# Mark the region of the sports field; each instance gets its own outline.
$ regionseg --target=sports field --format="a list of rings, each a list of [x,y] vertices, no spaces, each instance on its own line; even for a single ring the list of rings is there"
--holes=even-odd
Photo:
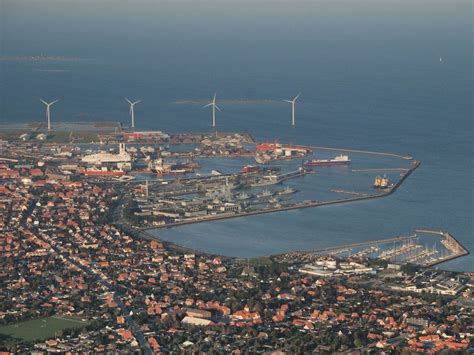
[[[17,338],[25,341],[29,341],[47,339],[55,336],[55,331],[74,328],[81,328],[86,326],[91,322],[87,321],[82,321],[80,317],[66,316],[52,316],[49,317],[20,322],[8,325],[0,326],[0,334],[8,335],[14,338]]]

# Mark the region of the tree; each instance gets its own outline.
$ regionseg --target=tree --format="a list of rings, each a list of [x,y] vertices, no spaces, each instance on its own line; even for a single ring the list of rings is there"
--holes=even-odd
[[[354,341],[354,345],[356,348],[360,348],[363,344],[361,340],[358,338],[357,337]]]

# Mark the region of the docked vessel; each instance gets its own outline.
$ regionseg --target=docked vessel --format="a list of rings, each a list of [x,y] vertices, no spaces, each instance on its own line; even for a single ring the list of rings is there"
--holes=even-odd
[[[246,194],[248,193],[242,192],[238,194],[237,193],[236,198],[239,200],[246,200],[251,198],[253,196]]]
[[[193,172],[195,168],[199,167],[198,163],[190,161],[174,163],[166,162],[162,158],[149,162],[149,169],[154,172],[158,175],[181,175]]]
[[[273,195],[274,194],[270,191],[268,190],[264,190],[260,193],[257,193],[256,196],[260,198],[264,197],[268,197]]]
[[[320,159],[306,160],[303,165],[306,166],[323,166],[342,165],[346,165],[350,163],[351,161],[347,155],[342,155],[342,154],[332,159]]]
[[[136,178],[133,176],[127,175],[123,175],[119,177],[114,177],[114,180],[117,181],[122,182],[126,182],[134,180]]]
[[[283,190],[281,190],[276,193],[279,195],[292,194],[296,192],[296,190],[288,186]]]
[[[385,188],[389,187],[390,183],[388,178],[386,176],[382,177],[380,176],[376,176],[374,182],[374,188]]]
[[[270,175],[266,175],[260,178],[257,182],[253,183],[250,184],[251,187],[260,187],[274,185],[278,183],[279,183],[278,175],[272,175],[274,174]]]
[[[251,165],[247,165],[240,169],[240,172],[243,174],[247,174],[251,173],[256,172],[260,169],[259,168],[258,166]]]

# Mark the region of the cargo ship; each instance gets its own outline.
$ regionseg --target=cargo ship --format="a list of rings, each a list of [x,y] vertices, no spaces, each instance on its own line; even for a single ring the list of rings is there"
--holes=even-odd
[[[342,154],[332,159],[319,159],[307,160],[302,164],[305,166],[323,166],[342,165],[346,165],[350,163],[351,161],[347,155],[342,155]]]
[[[259,171],[259,166],[247,165],[240,169],[240,173],[245,174],[247,174],[257,172]]]
[[[385,175],[384,177],[376,176],[374,182],[374,188],[385,188],[389,187],[390,183],[388,178]]]
[[[105,168],[101,168],[103,169],[85,169],[81,171],[81,174],[87,176],[109,177],[120,177],[126,174],[123,170],[109,170]]]

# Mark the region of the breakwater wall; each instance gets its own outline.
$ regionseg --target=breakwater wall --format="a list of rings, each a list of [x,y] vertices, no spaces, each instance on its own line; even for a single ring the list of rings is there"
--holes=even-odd
[[[443,240],[443,244],[447,249],[451,251],[451,254],[447,255],[443,257],[436,258],[436,259],[426,264],[426,266],[432,266],[436,265],[465,256],[470,254],[469,250],[462,245],[452,234],[441,231],[428,230],[422,229],[418,229],[420,230],[416,230],[416,233],[423,234],[428,234],[440,236]]]

